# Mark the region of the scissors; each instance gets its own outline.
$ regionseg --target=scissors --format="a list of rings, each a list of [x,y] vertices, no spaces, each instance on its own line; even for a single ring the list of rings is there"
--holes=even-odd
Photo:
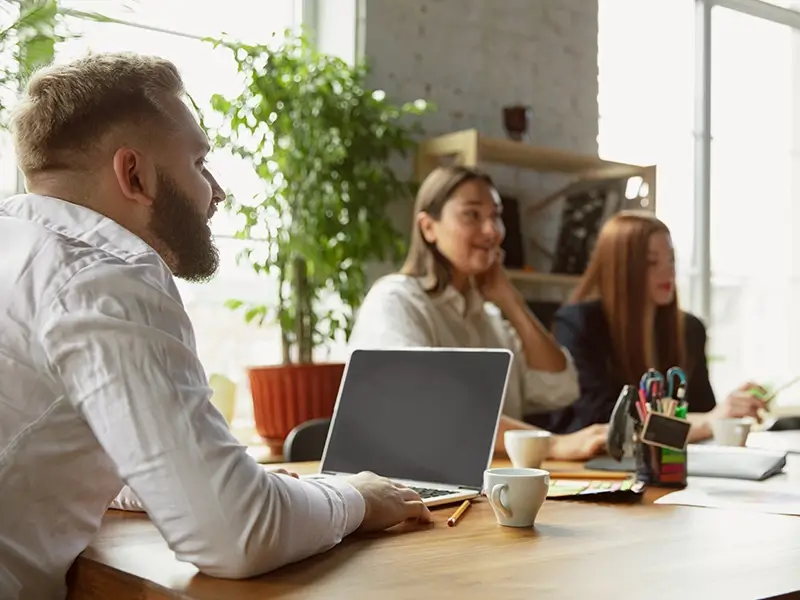
[[[685,393],[685,389],[687,381],[685,373],[681,368],[673,367],[667,371],[666,377],[668,386],[668,397],[682,400]],[[674,385],[674,379],[677,375],[679,382],[677,388]]]
[[[639,389],[643,392],[645,396],[650,396],[653,388],[654,383],[656,386],[656,392],[660,395],[663,393],[665,378],[659,371],[653,368],[649,368],[642,376],[640,380]]]

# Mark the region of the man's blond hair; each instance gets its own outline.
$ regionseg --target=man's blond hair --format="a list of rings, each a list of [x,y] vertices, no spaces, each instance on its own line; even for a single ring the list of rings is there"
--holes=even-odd
[[[124,125],[134,125],[145,129],[155,117],[166,123],[168,118],[158,101],[168,95],[180,96],[184,91],[181,77],[175,65],[162,58],[125,53],[103,53],[90,55],[66,64],[49,66],[38,71],[30,79],[23,94],[12,115],[11,123],[19,167],[26,176],[47,170],[85,168],[92,150],[97,150],[107,134]]]

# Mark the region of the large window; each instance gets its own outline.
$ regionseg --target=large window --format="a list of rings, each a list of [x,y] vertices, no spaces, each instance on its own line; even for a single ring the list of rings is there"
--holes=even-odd
[[[598,99],[599,121],[598,151],[602,159],[646,165],[657,164],[657,214],[671,229],[675,245],[682,304],[691,305],[693,238],[693,72],[694,0],[600,0],[598,7]]]
[[[800,297],[800,244],[793,235],[800,224],[800,160],[800,32],[783,25],[717,6],[712,10],[711,75],[711,204],[712,326],[711,351],[719,357],[711,372],[720,392],[726,392],[746,377],[779,384],[793,378],[800,370],[800,343],[796,342],[800,324],[796,302]],[[786,402],[799,396],[796,392],[781,399]]]
[[[108,16],[146,26],[146,28],[117,24],[71,21],[71,30],[81,36],[57,45],[56,62],[69,60],[91,51],[129,51],[160,55],[173,61],[181,71],[187,89],[201,108],[207,108],[211,94],[237,95],[241,85],[233,59],[226,50],[214,48],[200,38],[225,34],[239,40],[266,43],[286,29],[298,25],[300,0],[270,0],[268,11],[263,0],[228,0],[201,9],[195,0],[139,0],[132,2],[110,0],[102,3],[102,11]],[[179,281],[179,287],[196,331],[199,355],[208,373],[222,373],[234,380],[238,388],[237,414],[241,418],[247,418],[252,411],[244,368],[248,365],[278,363],[281,359],[280,335],[275,325],[259,328],[245,324],[240,314],[227,309],[222,305],[228,298],[267,302],[274,298],[274,283],[244,267],[236,266],[236,256],[244,243],[231,237],[237,225],[232,215],[219,211],[211,224],[221,255],[221,265],[218,275],[208,284],[191,284]],[[252,197],[260,188],[260,182],[250,165],[219,148],[210,157],[209,166],[223,186],[240,197]],[[95,0],[64,0],[63,5],[83,10],[101,10]],[[214,114],[205,109],[204,115],[213,121]]]
[[[716,5],[711,11],[711,197],[696,200],[710,203],[710,226],[699,241],[702,249],[693,247],[695,192],[696,163],[693,142],[695,125],[696,63],[699,54],[695,42],[696,0],[599,0],[599,152],[604,159],[659,164],[657,213],[671,228],[675,242],[682,304],[692,311],[703,309],[691,298],[703,274],[692,268],[693,255],[708,248],[711,262],[711,312],[708,324],[711,379],[719,398],[747,378],[779,384],[800,373],[800,345],[794,332],[800,331],[800,314],[795,307],[800,296],[800,245],[791,234],[800,224],[800,111],[800,34],[790,27]],[[771,0],[771,4],[798,10],[800,2],[791,0]],[[781,398],[780,403],[795,403],[796,393]]]

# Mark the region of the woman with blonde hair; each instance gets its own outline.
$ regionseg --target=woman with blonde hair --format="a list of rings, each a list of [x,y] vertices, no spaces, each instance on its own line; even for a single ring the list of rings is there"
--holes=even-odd
[[[690,440],[711,437],[710,423],[714,418],[757,416],[765,404],[750,392],[759,386],[748,381],[717,404],[709,380],[706,353],[706,328],[697,317],[680,309],[675,282],[674,252],[668,227],[648,211],[623,211],[608,220],[600,232],[588,266],[569,303],[556,313],[553,326],[554,336],[572,355],[579,373],[580,397],[573,405],[552,412],[544,423],[556,432],[571,432],[596,423],[607,423],[623,384],[636,384],[647,369],[653,367],[664,373],[673,365],[682,368],[687,376],[686,398],[693,424]]]
[[[577,374],[571,358],[528,309],[523,298],[506,277],[501,246],[505,233],[500,196],[490,178],[476,169],[455,166],[437,168],[424,181],[417,196],[409,252],[401,272],[382,278],[374,284],[360,308],[350,340],[351,348],[429,347],[508,348],[515,354],[496,444],[497,450],[504,450],[503,435],[506,430],[532,428],[523,418],[571,405],[579,396]],[[551,445],[551,458],[579,460],[603,450],[606,433],[605,426],[595,426],[570,435],[555,436]]]

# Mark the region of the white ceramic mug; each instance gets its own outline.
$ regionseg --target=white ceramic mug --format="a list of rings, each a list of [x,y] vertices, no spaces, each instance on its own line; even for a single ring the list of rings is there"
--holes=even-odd
[[[536,430],[509,430],[504,433],[504,442],[506,451],[512,463],[515,468],[538,468],[547,457],[551,444],[552,436],[551,432]]]
[[[546,470],[526,468],[494,468],[484,471],[484,490],[499,524],[503,526],[524,528],[533,526],[537,515],[548,493],[550,481],[550,474]]]
[[[725,418],[711,421],[711,427],[715,443],[727,446],[745,446],[752,425],[752,421],[748,419],[738,418]]]

